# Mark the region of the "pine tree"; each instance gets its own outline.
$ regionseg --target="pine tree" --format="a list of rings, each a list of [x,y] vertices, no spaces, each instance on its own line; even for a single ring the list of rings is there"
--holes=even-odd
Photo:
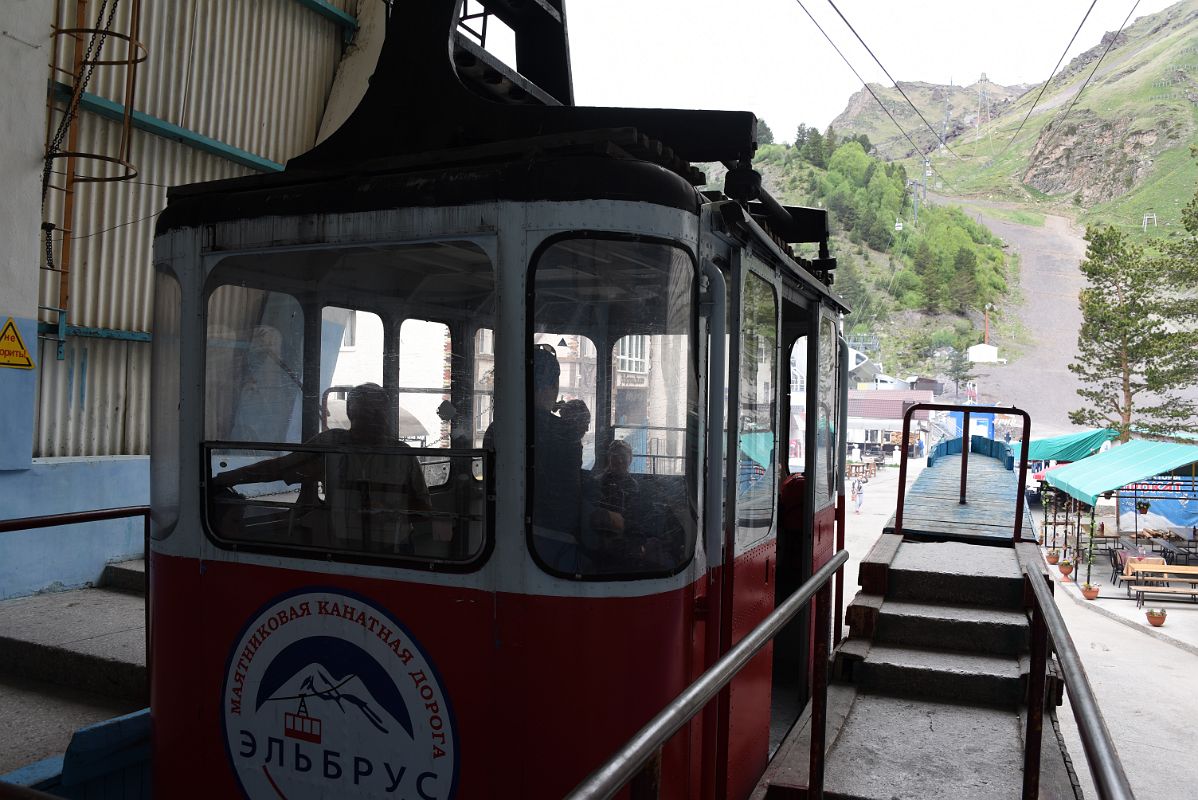
[[[838,137],[833,127],[830,123],[824,135],[825,151],[826,159],[829,163],[839,144]]]
[[[827,163],[824,139],[821,133],[815,127],[808,130],[807,140],[800,151],[800,157],[816,167],[824,168]]]
[[[960,383],[970,381],[975,377],[972,371],[972,364],[966,351],[954,349],[951,354],[946,370],[947,376],[955,382],[956,395],[960,396]]]
[[[774,144],[774,137],[772,131],[764,119],[758,118],[756,129],[756,136],[758,145]]]
[[[794,146],[796,149],[800,149],[806,144],[809,134],[809,130],[805,124],[800,123],[796,131],[794,142]]]
[[[1079,296],[1083,319],[1078,339],[1079,358],[1068,367],[1084,384],[1077,391],[1087,405],[1069,413],[1074,424],[1118,429],[1120,441],[1128,441],[1132,425],[1151,433],[1198,431],[1195,421],[1198,403],[1181,399],[1176,392],[1198,382],[1198,349],[1193,346],[1194,333],[1189,305],[1176,294],[1177,275],[1171,271],[1170,258],[1145,258],[1143,251],[1114,227],[1086,229],[1088,248],[1081,269],[1088,283]]]

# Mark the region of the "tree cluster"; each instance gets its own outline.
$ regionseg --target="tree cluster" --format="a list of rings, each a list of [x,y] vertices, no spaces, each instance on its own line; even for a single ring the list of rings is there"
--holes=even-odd
[[[902,165],[883,162],[866,154],[860,142],[854,139],[841,144],[830,159],[825,173],[814,181],[815,193],[831,212],[835,227],[845,232],[853,243],[864,243],[876,251],[891,252],[895,273],[885,288],[906,307],[935,312],[963,313],[999,299],[1006,292],[1006,265],[1000,242],[984,227],[970,219],[958,209],[926,205],[921,208],[918,225],[906,223],[899,232],[895,223],[910,214],[912,201],[907,192],[907,174]]]
[[[1079,296],[1083,319],[1078,338],[1078,359],[1068,366],[1084,384],[1077,392],[1087,404],[1069,415],[1075,424],[1117,429],[1121,441],[1127,441],[1133,428],[1151,434],[1198,432],[1198,403],[1182,397],[1178,391],[1198,385],[1198,347],[1194,347],[1198,329],[1198,300],[1194,296],[1194,286],[1198,284],[1198,191],[1183,212],[1184,237],[1166,244],[1159,254],[1149,255],[1114,226],[1086,229],[1087,252],[1080,268],[1088,283]]]
[[[865,153],[869,153],[873,145],[865,134],[854,135],[846,138],[839,137],[833,126],[829,125],[825,132],[821,134],[817,128],[800,124],[797,129],[794,142],[794,146],[803,160],[812,165],[821,168],[826,168],[833,155],[840,146],[849,142],[858,142]]]

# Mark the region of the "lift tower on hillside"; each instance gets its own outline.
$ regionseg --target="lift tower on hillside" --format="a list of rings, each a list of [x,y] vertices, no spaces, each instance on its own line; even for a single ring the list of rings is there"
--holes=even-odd
[[[990,99],[988,91],[988,81],[986,73],[983,72],[978,82],[979,92],[979,105],[976,126],[975,141],[980,140],[981,132],[983,124],[983,115],[985,118],[985,124],[988,126],[990,122]]]

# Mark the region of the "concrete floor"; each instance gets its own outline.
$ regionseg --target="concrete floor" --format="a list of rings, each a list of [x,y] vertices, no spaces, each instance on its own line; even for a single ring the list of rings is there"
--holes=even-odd
[[[0,735],[0,775],[64,751],[77,728],[134,711],[139,704],[113,700],[103,696],[7,675],[0,675],[0,717],[5,723]]]
[[[1152,629],[1133,601],[1107,581],[1109,569],[1095,560],[1091,581],[1102,586],[1101,598],[1093,603],[1083,600],[1076,583],[1056,584],[1057,605],[1069,629],[1134,792],[1140,797],[1176,800],[1198,797],[1198,759],[1193,757],[1198,718],[1198,604],[1187,601],[1151,602],[1170,611],[1164,628]],[[850,552],[845,593],[847,603],[856,592],[857,565],[872,545],[893,512],[897,491],[897,469],[887,468],[868,484],[861,515],[847,515],[846,545]],[[1088,798],[1097,797],[1068,700],[1059,710],[1062,731]],[[1050,567],[1055,579],[1060,573]]]
[[[9,600],[0,605],[0,721],[0,775],[64,751],[78,728],[144,708],[145,660],[144,602],[140,596],[101,589],[82,589]]]

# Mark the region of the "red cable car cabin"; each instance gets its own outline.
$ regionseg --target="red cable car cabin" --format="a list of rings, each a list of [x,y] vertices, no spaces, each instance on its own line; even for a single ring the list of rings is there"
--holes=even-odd
[[[845,309],[827,289],[826,227],[822,212],[774,209],[771,233],[754,219],[758,205],[697,191],[690,167],[650,146],[659,164],[641,157],[642,135],[600,130],[362,165],[342,134],[280,176],[245,178],[173,191],[158,228],[154,359],[151,596],[153,758],[155,790],[168,797],[556,798],[568,791],[735,643],[831,554],[843,444],[843,346],[836,319]],[[664,797],[746,797],[805,698],[807,636],[798,630],[763,654],[666,747],[661,770]],[[779,523],[780,478],[788,471],[788,442],[801,436],[804,479]],[[739,142],[752,127],[752,116],[679,112],[673,131],[705,119]],[[666,134],[670,112],[561,108],[612,115]],[[822,259],[797,260],[777,242],[820,241]],[[673,146],[685,158],[700,159],[711,145]]]

